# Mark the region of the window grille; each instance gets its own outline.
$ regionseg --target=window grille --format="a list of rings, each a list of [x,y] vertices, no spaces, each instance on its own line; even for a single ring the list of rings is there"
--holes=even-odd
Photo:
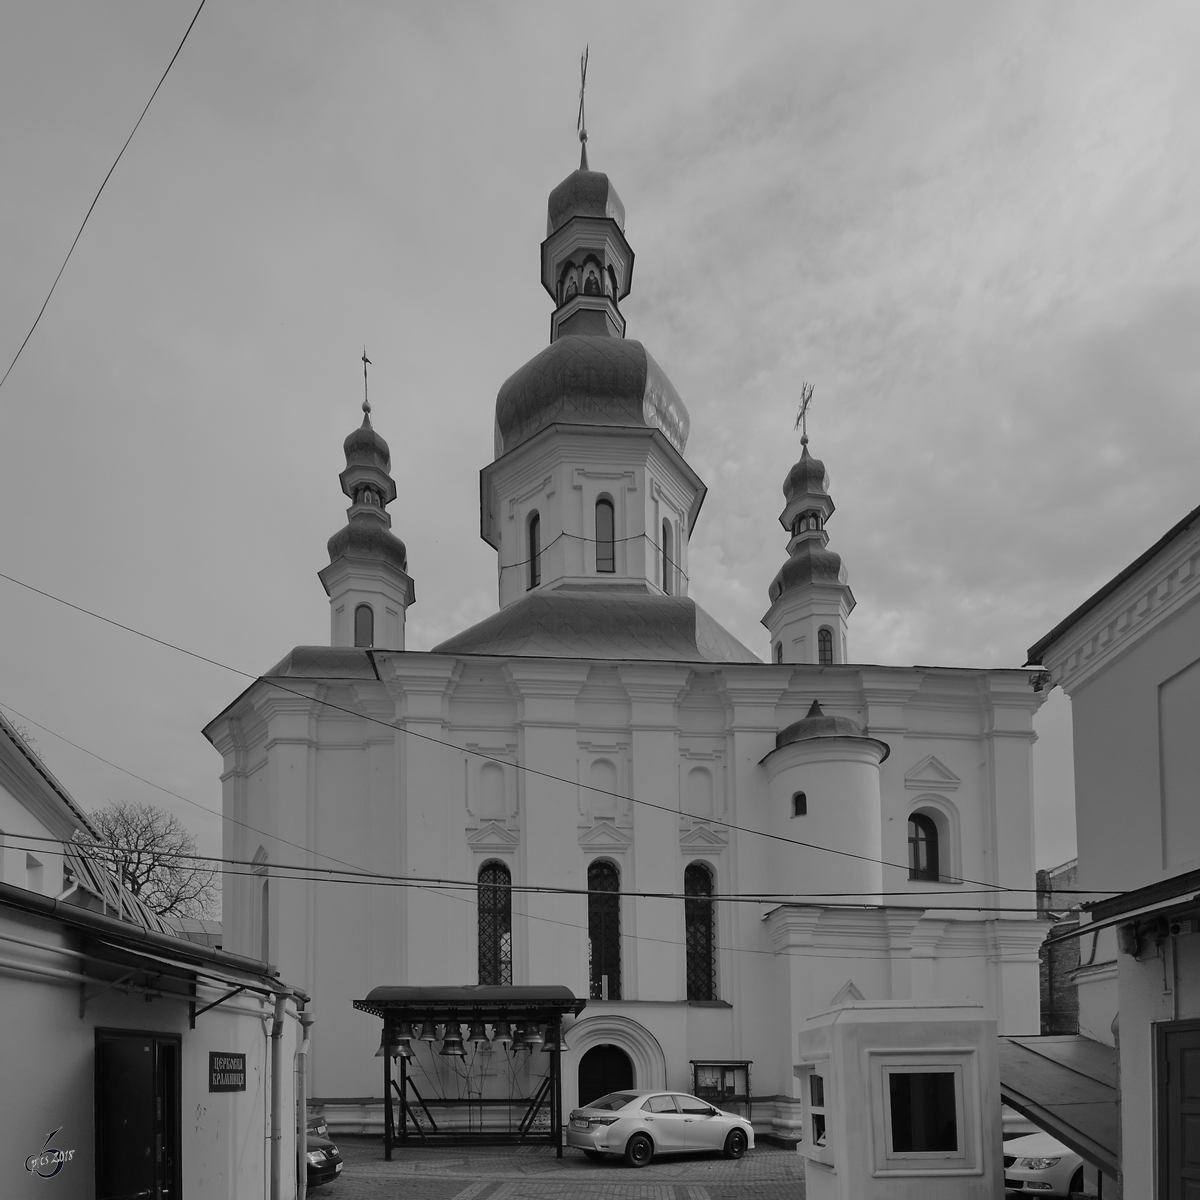
[[[613,863],[599,859],[590,865],[588,871],[588,918],[590,999],[621,999],[619,871]]]
[[[714,914],[712,897],[713,893],[713,878],[708,868],[702,864],[694,863],[687,866],[684,877],[687,996],[688,1001],[708,1001],[716,999]]]
[[[821,628],[818,633],[819,665],[833,665],[834,661],[832,631],[827,628]]]
[[[478,917],[479,983],[486,985],[510,985],[512,981],[511,875],[507,867],[497,862],[489,862],[482,867],[478,876]]]

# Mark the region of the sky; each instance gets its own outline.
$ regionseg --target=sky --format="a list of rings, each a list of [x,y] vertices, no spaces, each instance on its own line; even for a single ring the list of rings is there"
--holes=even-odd
[[[361,417],[363,344],[370,355],[374,425],[390,443],[399,499],[390,508],[417,586],[406,644],[423,650],[496,610],[495,553],[478,538],[478,470],[491,459],[496,390],[548,341],[550,303],[538,282],[547,193],[577,165],[578,55],[589,43],[588,156],[622,196],[637,267],[623,315],[683,396],[693,423],[686,456],[710,489],[691,546],[691,595],[765,659],[767,586],[785,558],[781,484],[799,449],[792,425],[802,380],[814,383],[810,449],[827,464],[837,510],[828,527],[858,601],[850,626],[850,658],[869,663],[1020,667],[1029,646],[1197,504],[1200,265],[1200,7],[1154,3],[623,3],[389,4],[210,0],[97,206],[44,316],[0,393],[0,572],[254,676],[299,644],[328,642],[325,541],[345,522],[341,442]],[[0,8],[0,371],[18,351],[95,193],[194,15],[193,0],[42,0]],[[175,811],[210,853],[219,851],[220,759],[199,731],[246,686],[244,677],[131,635],[0,579],[0,703],[85,808],[127,798]],[[1036,718],[1037,865],[1050,866],[1074,855],[1069,701],[1055,691]]]

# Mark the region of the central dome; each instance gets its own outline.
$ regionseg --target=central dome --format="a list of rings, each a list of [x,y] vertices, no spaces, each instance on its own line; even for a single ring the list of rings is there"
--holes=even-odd
[[[495,415],[495,451],[497,459],[551,424],[659,428],[679,453],[683,454],[691,424],[687,410],[671,382],[639,341],[598,336],[563,335],[514,373],[498,390]]]

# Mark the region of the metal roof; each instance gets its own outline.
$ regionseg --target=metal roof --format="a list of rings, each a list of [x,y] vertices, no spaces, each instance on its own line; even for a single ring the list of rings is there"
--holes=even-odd
[[[432,1015],[436,1013],[477,1015],[486,1020],[485,1014],[503,1019],[509,1014],[568,1013],[578,1014],[586,1005],[586,1000],[578,998],[564,985],[526,986],[472,985],[439,985],[435,986],[380,986],[373,989],[364,1000],[354,1000],[354,1008],[376,1015],[407,1013]]]
[[[1120,1121],[1118,1103],[1116,1049],[1080,1035],[1035,1037],[1000,1037],[999,1044],[1001,1091],[1004,1102],[1113,1178],[1120,1169]]]

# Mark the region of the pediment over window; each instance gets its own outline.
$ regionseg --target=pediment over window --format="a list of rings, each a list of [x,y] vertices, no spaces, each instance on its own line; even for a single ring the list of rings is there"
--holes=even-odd
[[[843,1004],[855,1001],[864,1001],[865,997],[857,987],[852,980],[848,980],[834,996],[830,1002],[830,1007],[837,1007]]]
[[[934,755],[928,755],[912,768],[905,776],[905,787],[911,790],[953,791],[960,785],[961,779],[957,776]]]
[[[600,820],[578,838],[580,846],[587,850],[624,850],[632,844],[632,836],[608,820]]]
[[[501,823],[496,821],[487,821],[469,834],[467,840],[471,850],[485,852],[490,851],[495,852],[515,850],[519,843],[519,834],[508,829]]]
[[[685,848],[698,848],[715,846],[722,847],[728,845],[728,830],[723,826],[715,828],[705,823],[701,823],[694,826],[688,831],[680,836],[680,847]]]

